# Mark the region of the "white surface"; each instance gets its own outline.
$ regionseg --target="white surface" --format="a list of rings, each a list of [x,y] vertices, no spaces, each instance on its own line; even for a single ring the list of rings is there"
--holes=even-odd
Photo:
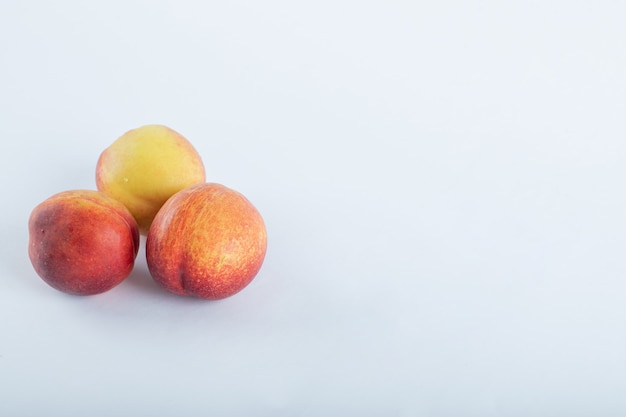
[[[436,2],[432,1],[180,2],[9,2],[0,6],[0,125],[2,209],[0,283],[0,416],[218,415],[235,416],[399,415],[404,416],[555,416],[624,415],[626,411],[626,256],[626,27],[622,2]],[[99,153],[124,131],[148,123],[164,123],[183,133],[202,154],[209,179],[242,191],[265,216],[270,247],[261,273],[242,293],[217,303],[171,296],[150,281],[142,248],[131,278],[110,292],[94,297],[72,297],[53,290],[36,276],[27,257],[27,219],[34,206],[59,190],[95,187],[94,168]]]

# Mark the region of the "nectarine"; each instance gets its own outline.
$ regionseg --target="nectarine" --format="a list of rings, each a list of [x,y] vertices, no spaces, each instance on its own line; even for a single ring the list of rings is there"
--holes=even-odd
[[[124,204],[134,216],[138,224],[140,233],[146,234],[155,215],[168,198],[182,189],[205,181],[205,170],[200,156],[190,142],[179,133],[163,125],[147,125],[126,132],[101,153],[96,165],[96,182],[98,190],[107,193]]]
[[[207,183],[189,187],[172,196],[163,206],[154,219],[146,240],[146,257],[149,270],[155,281],[169,291],[181,295],[189,295],[212,300],[225,298],[238,292],[248,285],[260,270],[266,253],[267,239],[265,224],[259,212],[242,194],[219,184]]]
[[[36,272],[44,281],[57,290],[72,294],[87,295],[102,293],[118,285],[131,273],[139,246],[139,236],[137,224],[128,210],[119,202],[101,192],[86,190],[73,190],[55,194],[34,208],[29,219],[29,257]]]

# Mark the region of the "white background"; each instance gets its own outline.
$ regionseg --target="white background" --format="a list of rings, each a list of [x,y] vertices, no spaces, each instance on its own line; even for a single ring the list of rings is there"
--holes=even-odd
[[[128,0],[100,2],[5,1],[0,7],[0,187],[2,191],[0,289],[0,416],[216,415],[223,416],[609,416],[626,414],[626,6],[620,1],[196,1],[155,2]],[[100,152],[125,131],[149,123],[164,123],[185,135],[202,155],[209,179],[243,192],[265,217],[269,238],[268,256],[258,277],[242,292],[218,303],[178,297],[157,288],[148,274],[142,246],[133,275],[109,293],[90,297],[68,296],[49,287],[36,275],[27,257],[29,211],[50,195],[69,189],[95,188],[95,164]]]

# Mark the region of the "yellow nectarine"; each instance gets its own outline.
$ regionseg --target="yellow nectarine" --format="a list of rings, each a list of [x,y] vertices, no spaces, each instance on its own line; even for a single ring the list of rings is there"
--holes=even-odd
[[[123,203],[130,211],[138,223],[140,232],[146,235],[155,215],[168,198],[180,190],[205,181],[205,170],[200,156],[190,142],[179,133],[163,125],[147,125],[126,132],[103,151],[98,160],[96,168],[96,182],[98,190],[106,193]]]

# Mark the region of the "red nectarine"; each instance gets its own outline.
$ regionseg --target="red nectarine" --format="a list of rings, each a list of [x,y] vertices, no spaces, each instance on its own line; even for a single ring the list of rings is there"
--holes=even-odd
[[[57,193],[34,208],[29,219],[29,257],[36,272],[44,281],[57,290],[76,295],[88,295],[102,293],[121,283],[131,273],[139,246],[139,235],[137,223],[124,205],[101,192],[85,190],[74,190]]]
[[[207,299],[221,299],[235,294],[248,285],[257,274],[264,260],[267,244],[266,230],[262,217],[254,206],[241,194],[220,184],[207,183],[189,187],[175,194],[162,207],[155,217],[146,239],[146,257],[149,270],[155,281],[169,291],[181,295],[189,295]]]

